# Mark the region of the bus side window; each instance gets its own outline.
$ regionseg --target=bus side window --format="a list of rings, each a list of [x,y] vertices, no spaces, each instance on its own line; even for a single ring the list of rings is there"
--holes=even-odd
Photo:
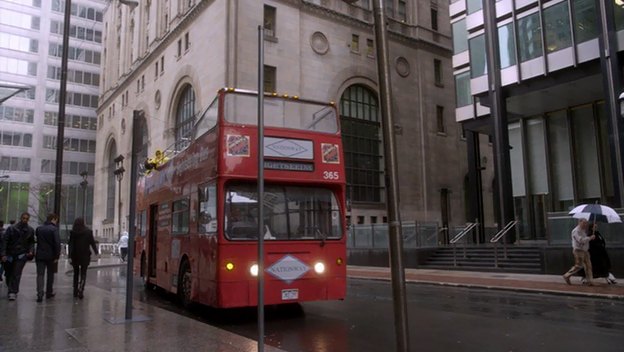
[[[198,233],[204,234],[215,233],[217,230],[216,201],[216,186],[213,184],[203,184],[198,187],[198,204],[199,202],[198,211]]]

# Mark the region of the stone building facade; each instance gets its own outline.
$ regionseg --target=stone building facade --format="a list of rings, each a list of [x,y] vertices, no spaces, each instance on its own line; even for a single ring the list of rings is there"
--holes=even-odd
[[[120,229],[127,230],[128,174],[118,184],[114,176],[114,158],[121,154],[128,160],[131,143],[132,111],[141,110],[145,116],[143,136],[144,155],[153,155],[156,149],[165,149],[174,143],[182,122],[199,114],[211,103],[219,88],[228,87],[257,90],[258,25],[265,27],[265,90],[317,100],[337,102],[341,114],[350,206],[349,221],[354,224],[382,223],[386,220],[382,136],[377,96],[378,91],[372,9],[367,1],[356,2],[287,0],[187,1],[143,1],[135,8],[112,2],[105,15],[104,60],[101,98],[98,113],[98,136],[95,187],[94,229],[98,237],[115,240]],[[463,224],[466,220],[464,209],[464,180],[467,170],[465,142],[453,115],[455,104],[453,76],[451,70],[452,47],[447,3],[433,0],[386,1],[389,20],[389,52],[399,170],[401,216],[403,220],[434,222],[442,226]]]

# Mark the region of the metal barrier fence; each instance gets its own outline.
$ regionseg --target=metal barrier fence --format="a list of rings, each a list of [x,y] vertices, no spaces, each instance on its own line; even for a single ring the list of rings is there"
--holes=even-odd
[[[571,245],[571,231],[577,224],[578,220],[572,217],[565,212],[560,212],[556,213],[548,213],[547,228],[547,239],[549,245]],[[608,247],[611,244],[624,244],[624,223],[614,223],[610,224],[602,223],[598,223],[598,230],[605,240]],[[624,209],[616,209],[617,213],[622,217],[624,216]]]
[[[358,225],[353,225],[348,229],[347,238],[347,248],[372,249],[376,248],[383,249],[388,249],[388,224],[382,224]],[[402,222],[403,248],[418,248],[437,247],[441,229],[436,222],[424,222],[420,223],[412,222]]]
[[[118,255],[119,253],[117,245],[117,243],[97,243],[98,251],[100,255],[104,254],[105,255]],[[68,254],[68,244],[64,243],[61,247],[61,255],[67,256]]]

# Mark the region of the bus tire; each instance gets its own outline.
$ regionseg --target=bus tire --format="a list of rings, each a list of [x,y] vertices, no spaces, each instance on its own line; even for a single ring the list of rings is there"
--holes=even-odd
[[[189,264],[187,260],[184,260],[181,265],[178,280],[178,295],[180,302],[183,307],[189,309],[192,305],[191,296],[192,284],[192,280],[191,269]]]

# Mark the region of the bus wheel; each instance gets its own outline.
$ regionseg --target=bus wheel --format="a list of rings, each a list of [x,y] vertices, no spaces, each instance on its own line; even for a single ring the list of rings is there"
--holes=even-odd
[[[192,283],[192,279],[190,267],[189,263],[185,260],[182,264],[180,268],[179,280],[178,285],[178,295],[181,303],[183,307],[188,308],[192,305],[191,296]]]

